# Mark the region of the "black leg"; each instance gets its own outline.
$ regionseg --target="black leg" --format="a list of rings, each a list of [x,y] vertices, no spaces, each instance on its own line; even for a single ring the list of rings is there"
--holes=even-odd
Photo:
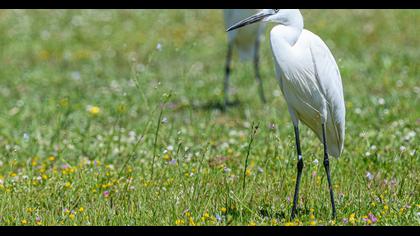
[[[228,105],[229,101],[228,97],[229,95],[229,82],[231,70],[231,59],[232,55],[233,43],[229,43],[228,46],[227,54],[226,59],[225,71],[224,90],[224,109],[226,109]]]
[[[295,190],[295,194],[294,195],[292,211],[291,215],[291,219],[293,220],[295,216],[297,205],[299,190],[300,183],[301,179],[302,172],[304,164],[303,163],[302,155],[300,146],[299,131],[298,125],[297,124],[294,128],[295,134],[296,147],[298,156],[298,160],[297,169],[298,170],[297,175]]]
[[[266,103],[266,99],[264,93],[262,81],[260,76],[259,67],[259,56],[260,40],[258,36],[257,39],[255,43],[254,60],[254,66],[255,76],[257,83],[259,87],[259,92],[261,100],[264,103]]]
[[[324,165],[327,175],[328,184],[329,188],[331,201],[333,218],[337,217],[336,216],[336,212],[334,200],[334,195],[332,187],[331,179],[330,174],[329,161],[328,150],[325,133],[326,132],[324,123],[323,125],[322,123],[323,140],[324,150]]]

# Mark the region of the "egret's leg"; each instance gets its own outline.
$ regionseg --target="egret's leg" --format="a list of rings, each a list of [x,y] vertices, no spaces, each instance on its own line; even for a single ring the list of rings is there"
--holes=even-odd
[[[228,97],[229,95],[229,82],[231,70],[231,61],[232,55],[233,43],[229,43],[228,46],[227,54],[226,59],[225,71],[224,90],[224,109],[226,109],[228,105],[229,101]]]
[[[295,127],[294,125],[295,136],[296,146],[298,158],[297,171],[298,169],[296,183],[295,188],[295,192],[293,202],[292,212],[291,215],[291,219],[294,219],[296,211],[300,184],[303,167],[304,166],[302,156],[300,144],[299,133],[299,129],[297,124]]]
[[[254,60],[254,67],[256,80],[259,87],[259,91],[260,97],[263,103],[266,103],[266,99],[264,94],[263,85],[260,75],[259,66],[259,55],[260,41],[259,37],[258,37],[255,43]]]
[[[337,217],[336,216],[336,212],[334,200],[334,195],[332,187],[331,179],[330,174],[329,161],[328,150],[325,133],[326,133],[325,126],[326,125],[322,124],[323,139],[324,151],[324,165],[327,175],[328,184],[329,188],[331,201],[333,214],[333,218]]]

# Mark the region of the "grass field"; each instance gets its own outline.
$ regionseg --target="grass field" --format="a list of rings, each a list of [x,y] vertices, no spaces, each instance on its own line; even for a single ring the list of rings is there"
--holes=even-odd
[[[301,125],[301,138],[304,164],[297,220],[289,222],[296,175],[296,158],[293,128],[286,105],[274,75],[274,68],[267,36],[262,47],[262,76],[269,103],[264,105],[260,102],[251,64],[235,62],[231,81],[232,97],[241,102],[224,113],[214,107],[223,101],[223,83],[226,40],[222,10],[0,10],[0,19],[0,225],[420,225],[420,104],[420,59],[419,10],[302,10],[306,27],[323,38],[334,54],[342,74],[347,113],[345,150],[341,157],[330,160],[333,186],[336,196],[337,218],[332,221],[321,143],[307,127]],[[259,125],[250,148],[248,169],[244,169],[253,123]]]

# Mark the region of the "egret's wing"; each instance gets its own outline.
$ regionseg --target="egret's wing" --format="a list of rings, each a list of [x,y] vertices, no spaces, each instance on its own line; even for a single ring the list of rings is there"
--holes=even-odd
[[[333,56],[326,44],[317,36],[313,34],[313,40],[310,40],[310,49],[314,66],[316,79],[323,94],[328,104],[328,108],[331,120],[336,136],[340,149],[342,149],[344,140],[345,111],[343,89],[340,72]]]
[[[312,58],[313,63],[315,68],[316,77],[320,86],[323,91],[325,97],[329,103],[336,99],[343,100],[343,89],[340,72],[333,56],[326,44],[317,36],[315,34],[315,40],[311,40],[310,47]]]

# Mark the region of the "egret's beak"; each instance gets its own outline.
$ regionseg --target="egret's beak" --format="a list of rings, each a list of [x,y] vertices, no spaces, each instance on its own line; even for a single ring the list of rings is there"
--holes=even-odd
[[[272,15],[272,13],[269,13],[262,11],[239,22],[233,25],[226,30],[226,32],[242,27],[247,25],[255,23],[262,20],[263,19],[268,16]]]

